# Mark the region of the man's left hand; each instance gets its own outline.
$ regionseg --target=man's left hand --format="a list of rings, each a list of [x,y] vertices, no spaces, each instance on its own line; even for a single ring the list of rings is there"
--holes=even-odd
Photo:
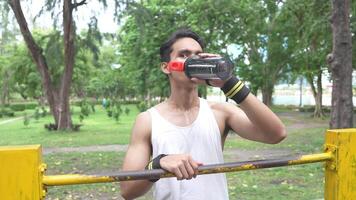
[[[208,85],[214,87],[219,87],[219,88],[223,87],[223,86],[226,81],[220,80],[221,79],[216,79],[204,80],[196,78],[191,78],[191,81],[195,82],[196,84]],[[208,84],[207,84],[207,80],[210,83]]]
[[[216,79],[204,80],[196,78],[191,78],[191,81],[195,82],[197,84],[208,85],[214,87],[219,87],[219,88],[223,87],[223,86],[226,81],[220,80],[221,79]],[[218,54],[206,53],[199,53],[198,56],[202,58],[216,57],[220,57],[222,56]]]

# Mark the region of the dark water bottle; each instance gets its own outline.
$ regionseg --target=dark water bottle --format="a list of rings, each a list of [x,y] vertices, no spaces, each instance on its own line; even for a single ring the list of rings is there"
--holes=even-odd
[[[196,78],[205,80],[218,79],[225,80],[229,79],[232,75],[233,69],[234,66],[232,62],[229,58],[219,57],[214,57],[202,58],[198,56],[194,56],[189,58],[184,62],[184,70],[186,74],[189,78],[195,77]]]

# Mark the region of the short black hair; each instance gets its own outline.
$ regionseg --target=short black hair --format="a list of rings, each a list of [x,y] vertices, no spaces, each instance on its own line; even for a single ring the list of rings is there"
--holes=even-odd
[[[179,29],[173,33],[171,35],[161,46],[160,49],[160,56],[161,62],[169,62],[170,60],[170,54],[172,51],[172,45],[179,39],[187,37],[191,38],[197,41],[200,45],[203,50],[205,46],[203,39],[196,33],[190,29],[188,28],[181,28]]]

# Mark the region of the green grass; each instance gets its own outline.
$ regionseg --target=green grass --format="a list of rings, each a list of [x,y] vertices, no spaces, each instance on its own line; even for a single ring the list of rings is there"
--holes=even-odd
[[[121,167],[123,158],[124,156],[124,152],[73,152],[69,153],[58,153],[45,155],[44,158],[45,163],[48,165],[46,174],[60,174],[83,173],[98,173],[98,171],[104,172],[105,171],[109,172],[110,171],[116,171]]]
[[[296,199],[301,200],[322,199],[324,195],[324,173],[323,164],[312,164],[297,166],[282,167],[278,168],[257,170],[234,173],[227,174],[229,186],[229,191],[230,199],[249,200],[251,199],[256,200],[273,200]],[[328,125],[328,121],[324,119],[314,119],[310,117],[310,113],[306,113],[302,114],[289,111],[292,114],[298,114],[292,118],[293,119],[281,117],[288,130],[288,137],[280,143],[275,145],[263,144],[243,139],[233,134],[235,133],[230,134],[225,146],[226,150],[232,149],[253,150],[284,150],[289,151],[294,154],[306,154],[322,152],[324,141],[324,134]],[[319,128],[310,128],[301,126],[296,128],[287,128],[295,126],[296,122],[302,122],[306,121],[310,124],[314,123],[323,127]],[[225,160],[233,159],[228,157]]]
[[[44,162],[48,165],[46,175],[71,174],[81,173],[82,174],[103,174],[106,172],[113,172],[119,170],[122,164],[122,159],[125,153],[111,152],[93,152],[89,153],[63,153],[51,154],[44,156]],[[93,184],[73,185],[65,186],[47,187],[47,199],[88,199],[93,197],[97,198],[108,199],[109,196],[119,196],[119,188],[118,183],[107,183],[103,184]]]
[[[279,105],[272,105],[271,109],[274,113],[278,113],[287,112],[295,111],[299,108],[297,106],[293,106]]]
[[[45,155],[44,160],[48,167],[47,168],[46,175],[70,174],[74,174],[78,173],[83,174],[97,174],[104,175],[108,173],[115,173],[121,168],[124,155],[124,152],[95,152],[85,153],[74,152],[70,153],[60,153]],[[120,195],[119,183],[101,183],[99,184],[90,184],[74,185],[62,186],[48,187],[47,192],[46,199],[112,199],[119,199]],[[139,199],[152,199],[152,192]]]
[[[310,165],[294,166],[241,172],[229,173],[227,175],[230,199],[249,200],[260,200],[269,199],[273,200],[296,199],[300,200],[319,199],[323,197],[323,169],[322,164],[308,164]],[[48,167],[46,175],[74,173],[89,174],[102,174],[116,172],[121,167],[124,154],[123,152],[94,152],[89,153],[57,153],[44,156],[44,160]],[[68,186],[64,186],[48,187],[47,199],[116,199],[120,194],[120,189],[118,183],[104,183],[102,184],[95,184]],[[139,199],[152,199],[152,191]]]
[[[318,152],[322,150],[322,146],[324,142],[324,134],[328,127],[328,119],[316,119],[312,118],[310,113],[301,113],[293,111],[289,111],[288,113],[282,112],[285,114],[280,113],[280,117],[286,127],[287,131],[287,138],[282,141],[281,143],[272,145],[268,144],[264,144],[244,139],[237,136],[234,132],[230,132],[228,138],[225,143],[225,148],[228,149],[235,148],[251,150],[268,149],[287,149],[296,153],[311,153]],[[319,128],[312,128],[313,125]]]
[[[249,200],[282,200],[289,199],[293,200],[296,199],[301,200],[322,199],[324,194],[323,183],[324,177],[322,164],[310,164],[308,165],[283,167],[279,168],[255,170],[235,173],[231,173],[227,174],[229,186],[229,191],[230,199]]]
[[[302,129],[289,132],[287,138],[280,143],[272,145],[270,144],[265,144],[247,140],[239,137],[234,134],[235,133],[230,133],[225,144],[225,149],[236,149],[234,148],[249,150],[282,149],[287,149],[296,153],[312,153],[321,151],[324,143],[324,134],[327,128],[305,128],[307,129]]]
[[[98,106],[96,108],[96,112],[89,115],[89,117],[85,118],[79,132],[48,131],[44,128],[44,124],[49,123],[53,121],[52,116],[48,116],[35,121],[32,117],[29,126],[24,126],[23,120],[19,120],[6,124],[0,125],[0,145],[12,145],[35,144],[40,144],[45,147],[83,146],[113,144],[126,144],[129,142],[130,134],[134,119],[138,112],[136,106],[132,105],[128,105],[130,111],[129,115],[122,114],[118,123],[114,119],[107,117],[105,110]],[[74,123],[79,123],[78,110],[80,108],[75,108],[73,118]]]

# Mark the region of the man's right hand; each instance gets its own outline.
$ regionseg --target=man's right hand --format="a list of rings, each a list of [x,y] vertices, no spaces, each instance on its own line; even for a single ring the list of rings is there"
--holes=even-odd
[[[186,179],[188,180],[196,177],[198,173],[198,167],[204,164],[201,163],[193,160],[191,156],[187,154],[172,154],[164,157],[160,160],[160,164],[162,168],[163,169],[168,171],[176,175],[177,179],[177,180],[181,180]]]

